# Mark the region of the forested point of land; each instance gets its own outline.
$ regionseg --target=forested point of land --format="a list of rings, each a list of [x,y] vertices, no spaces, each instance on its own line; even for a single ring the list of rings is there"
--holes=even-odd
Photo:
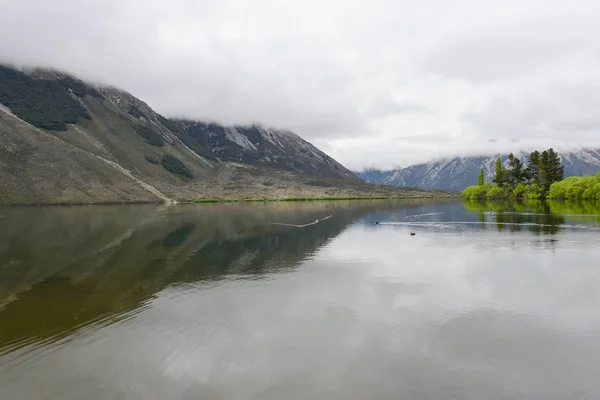
[[[600,172],[595,176],[570,177],[565,179],[564,174],[564,168],[561,164],[559,154],[551,148],[542,152],[534,151],[528,156],[525,163],[511,153],[508,159],[506,168],[499,157],[496,162],[495,177],[492,182],[485,182],[483,169],[481,169],[477,185],[468,187],[463,191],[462,196],[469,199],[578,199],[600,200]]]

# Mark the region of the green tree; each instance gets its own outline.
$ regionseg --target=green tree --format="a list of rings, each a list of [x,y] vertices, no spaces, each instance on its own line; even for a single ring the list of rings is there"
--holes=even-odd
[[[505,181],[505,171],[500,157],[496,160],[495,173],[496,173],[495,177],[493,181],[499,186],[503,185]]]
[[[471,199],[479,199],[483,198],[492,199],[533,199],[556,198],[579,199],[600,199],[600,173],[596,176],[592,176],[564,179],[564,171],[559,154],[551,148],[542,152],[534,151],[529,155],[526,169],[522,160],[511,153],[508,157],[505,169],[501,158],[496,159],[494,184],[484,181],[484,171],[481,167],[478,179],[478,186],[468,186],[463,193],[463,197]]]
[[[528,180],[532,183],[540,185],[539,174],[539,169],[540,155],[539,151],[534,151],[529,155],[527,163],[527,167],[525,171],[525,175]]]
[[[538,171],[539,181],[543,191],[544,195],[548,193],[551,185],[564,179],[564,168],[561,164],[559,155],[551,148],[541,153],[538,165]]]
[[[548,174],[549,166],[549,155],[547,149],[540,154],[538,165],[538,177],[540,185],[544,194],[548,191],[551,184],[549,178]]]
[[[505,174],[506,175],[506,179],[512,186],[516,186],[520,182],[524,181],[523,165],[520,159],[516,157],[511,153],[508,157],[508,169]]]
[[[564,168],[561,164],[559,155],[551,147],[548,151],[548,178],[551,184],[560,181],[564,179]]]

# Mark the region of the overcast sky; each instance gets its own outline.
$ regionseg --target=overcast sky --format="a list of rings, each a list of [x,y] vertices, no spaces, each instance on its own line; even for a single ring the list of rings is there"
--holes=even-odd
[[[0,61],[58,68],[85,78],[123,88],[144,100],[162,114],[233,124],[255,123],[293,130],[350,168],[404,166],[444,156],[548,147],[600,146],[600,0],[505,0],[501,1],[441,0],[404,1],[394,0],[308,0],[296,1],[272,0],[0,0]]]

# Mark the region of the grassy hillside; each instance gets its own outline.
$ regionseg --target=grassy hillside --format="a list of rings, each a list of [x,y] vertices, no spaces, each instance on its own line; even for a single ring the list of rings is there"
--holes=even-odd
[[[100,159],[83,150],[67,144],[60,139],[3,112],[0,112],[0,204],[33,203],[85,202],[100,201],[110,202],[129,201],[147,201],[158,200],[157,196],[149,196],[148,192],[137,185],[133,185],[130,179]]]
[[[355,178],[335,179],[345,176],[345,168],[294,134],[254,127],[251,135],[243,130],[223,130],[216,136],[209,132],[197,132],[190,136],[189,124],[164,118],[139,99],[125,92],[109,87],[94,88],[72,77],[48,71],[22,72],[0,66],[0,204],[120,202],[182,200],[260,198],[390,196],[436,196],[436,193],[403,188],[369,185]],[[223,145],[227,148],[225,153],[217,152]],[[252,149],[262,147],[259,152]]]

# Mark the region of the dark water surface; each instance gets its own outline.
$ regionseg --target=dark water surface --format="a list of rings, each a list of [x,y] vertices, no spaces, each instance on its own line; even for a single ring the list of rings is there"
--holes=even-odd
[[[377,201],[164,206],[64,207],[0,209],[0,399],[515,399],[599,399],[600,395],[600,211],[592,204],[491,204],[401,200]]]

